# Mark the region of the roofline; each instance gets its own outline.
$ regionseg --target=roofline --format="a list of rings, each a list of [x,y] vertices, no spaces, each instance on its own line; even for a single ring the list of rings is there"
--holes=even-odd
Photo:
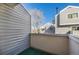
[[[31,15],[28,11],[24,6],[22,3],[19,3],[30,16],[31,16]]]
[[[59,15],[61,13],[65,10],[70,7],[79,8],[79,7],[75,6],[68,6],[62,10],[57,14],[56,13],[55,17],[58,15],[57,27],[67,27],[74,26],[78,26],[79,24],[75,24],[67,25],[59,25],[60,20]]]
[[[50,23],[49,21],[48,23],[47,23],[40,27],[41,28],[45,27],[46,24]],[[49,27],[48,25],[49,28],[52,24],[52,26],[55,26],[51,23]]]
[[[66,7],[59,12],[57,12],[59,13],[54,16],[56,16],[63,12],[64,11],[68,8],[71,7],[75,8],[79,8],[79,6],[74,6],[70,5]]]

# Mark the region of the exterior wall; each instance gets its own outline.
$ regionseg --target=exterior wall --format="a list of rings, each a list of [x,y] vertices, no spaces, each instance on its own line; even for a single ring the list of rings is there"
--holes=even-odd
[[[57,17],[56,15],[55,20],[55,34],[67,34],[67,32],[71,30],[71,27],[58,27],[57,23],[58,25],[57,20],[58,22]]]
[[[65,54],[68,54],[68,37],[65,35],[53,35],[39,34],[32,34],[31,37],[31,47],[35,48],[48,52],[52,54],[63,54],[61,55]]]
[[[79,24],[79,8],[71,7],[69,8],[68,8],[61,13],[60,14],[59,18],[60,16],[60,19],[59,24],[62,25],[72,25]],[[78,18],[68,18],[68,14],[72,14],[73,13],[78,13]]]
[[[71,7],[66,8],[68,9],[62,10],[64,11],[59,13],[61,14],[55,16],[55,34],[67,34],[67,32],[72,31],[72,27],[74,26],[78,26],[79,22],[79,8]],[[68,18],[68,14],[72,14],[73,13],[78,13],[78,18]],[[59,17],[58,18],[58,16],[59,16]]]
[[[68,34],[66,33],[70,31],[70,28],[64,28],[66,27],[62,28],[55,28],[55,34]]]
[[[30,17],[29,13],[25,10],[21,4],[16,4],[18,5],[14,4],[10,5],[12,4],[0,4],[0,54],[17,54],[24,50],[25,49],[29,47],[29,36],[28,36],[30,32]]]

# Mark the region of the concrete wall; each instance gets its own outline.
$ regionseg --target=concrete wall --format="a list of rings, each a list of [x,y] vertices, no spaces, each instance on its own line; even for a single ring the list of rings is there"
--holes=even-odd
[[[68,54],[68,37],[65,35],[53,35],[39,34],[32,34],[31,37],[31,47],[33,47],[47,52],[54,54]]]
[[[74,34],[72,35],[79,37],[79,30],[75,30],[71,32]]]
[[[77,37],[73,35],[69,35],[69,53],[72,55],[79,55],[79,37]]]
[[[4,4],[0,3],[0,54],[17,54],[21,52],[25,49],[29,47],[29,36],[28,36],[30,32],[30,15],[29,14],[26,10],[26,8],[25,10],[21,4],[15,4],[17,3],[13,4],[9,3],[11,4]]]

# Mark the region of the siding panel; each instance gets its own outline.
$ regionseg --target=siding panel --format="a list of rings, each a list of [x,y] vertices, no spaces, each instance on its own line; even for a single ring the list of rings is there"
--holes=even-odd
[[[29,40],[30,26],[30,16],[26,10],[25,10],[21,4],[13,5],[13,7],[10,6],[5,4],[0,4],[0,54],[17,54],[24,50],[25,49],[29,47]]]

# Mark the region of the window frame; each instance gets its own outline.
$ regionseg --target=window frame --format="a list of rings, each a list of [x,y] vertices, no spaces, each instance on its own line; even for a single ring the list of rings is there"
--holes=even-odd
[[[73,14],[68,14],[68,17],[69,19],[78,18],[78,13],[71,13]]]

